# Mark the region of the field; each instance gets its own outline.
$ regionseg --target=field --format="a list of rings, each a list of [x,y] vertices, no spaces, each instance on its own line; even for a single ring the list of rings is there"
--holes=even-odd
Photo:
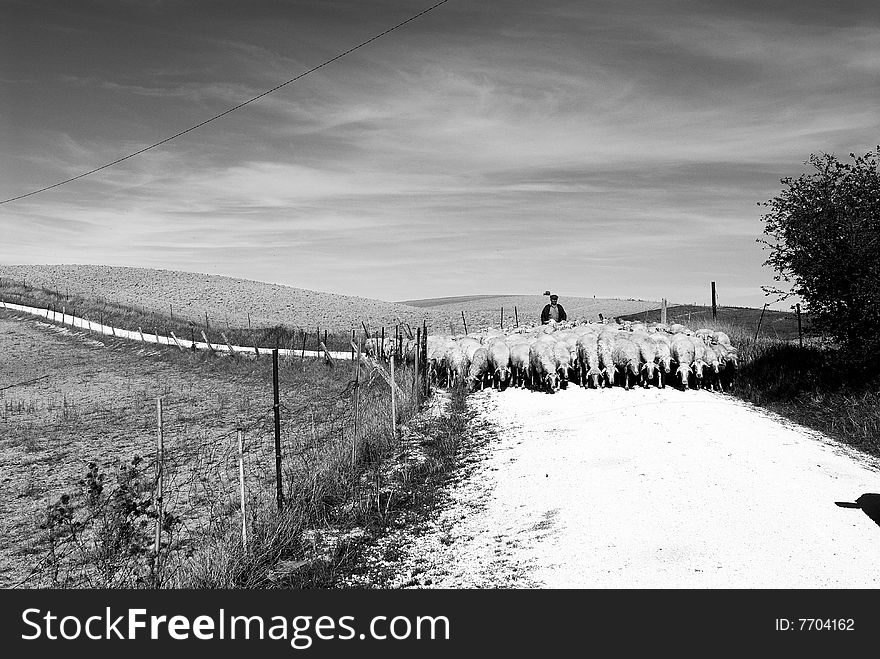
[[[437,298],[418,300],[409,300],[401,303],[429,311],[439,320],[439,332],[449,331],[451,325],[453,334],[462,332],[462,312],[464,312],[469,331],[487,327],[500,327],[502,320],[501,312],[503,307],[503,324],[505,328],[513,327],[518,319],[520,325],[539,324],[541,310],[549,301],[546,295],[476,295],[469,296]],[[583,319],[596,321],[600,313],[608,319],[659,308],[660,302],[630,299],[583,297],[560,297],[559,302],[564,308],[569,320]]]
[[[470,330],[500,324],[501,305],[505,307],[505,326],[514,324],[514,305],[518,309],[520,323],[536,323],[547,298],[543,296],[477,296],[394,302],[328,293],[243,279],[187,272],[137,268],[85,265],[0,265],[0,295],[6,290],[8,301],[16,302],[13,291],[42,294],[36,304],[57,303],[58,307],[73,298],[94,308],[97,302],[113,308],[126,308],[140,311],[142,316],[171,316],[184,323],[191,321],[204,328],[206,312],[209,324],[215,328],[266,328],[278,326],[309,331],[316,327],[342,333],[361,326],[362,321],[371,329],[390,328],[402,321],[414,326],[427,322],[431,331],[446,331],[450,324],[458,331],[462,331],[461,310],[465,313]],[[571,298],[560,300],[571,318],[578,316],[593,318],[600,312],[609,317],[658,307],[660,303],[635,300]]]
[[[139,455],[141,480],[151,489],[156,469],[157,397],[163,397],[164,471],[165,510],[175,518],[163,541],[178,584],[213,583],[204,575],[184,570],[186,561],[211,546],[236,545],[234,523],[239,518],[237,429],[244,429],[244,471],[252,528],[259,528],[259,517],[274,509],[275,491],[271,358],[229,358],[107,338],[101,340],[10,311],[0,310],[0,335],[4,349],[0,354],[0,455],[6,468],[1,509],[5,530],[0,542],[0,587],[68,585],[144,585],[135,578],[136,566],[128,564],[102,571],[95,558],[101,537],[70,526],[46,529],[47,515],[67,493],[83,514],[100,475],[106,495],[122,490],[124,470]],[[381,455],[392,434],[388,387],[381,379],[366,373],[359,392],[360,426],[355,447],[352,364],[332,368],[317,360],[281,360],[279,372],[283,479],[291,513],[299,514],[292,537],[299,537],[307,526],[318,524],[340,500],[355,501],[352,514],[358,514],[362,471]],[[411,395],[414,373],[398,369],[398,420],[406,420],[414,411]],[[64,550],[53,563],[51,536],[66,530]],[[151,510],[131,510],[128,522],[147,523]],[[363,502],[375,495],[377,483],[363,483]],[[215,585],[246,578],[220,574]],[[132,544],[143,551],[145,536]],[[260,578],[257,570],[245,579]]]

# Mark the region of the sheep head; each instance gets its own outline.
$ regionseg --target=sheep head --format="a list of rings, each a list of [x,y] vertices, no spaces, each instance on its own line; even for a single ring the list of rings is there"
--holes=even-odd
[[[690,374],[692,368],[690,365],[682,363],[679,366],[676,372],[676,376],[684,387],[687,388]]]
[[[559,374],[555,372],[545,374],[545,379],[549,390],[552,392],[559,390],[560,386],[560,379]]]
[[[599,388],[600,384],[600,378],[602,377],[602,373],[597,367],[593,367],[588,371],[587,376],[588,380],[592,383],[593,387]]]
[[[703,379],[704,375],[703,372],[707,365],[705,361],[701,359],[697,359],[693,365],[693,370],[696,377],[698,381]]]

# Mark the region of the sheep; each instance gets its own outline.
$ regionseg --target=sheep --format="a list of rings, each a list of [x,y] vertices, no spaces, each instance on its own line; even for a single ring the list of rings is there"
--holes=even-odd
[[[530,344],[523,342],[518,342],[510,345],[511,386],[523,387],[525,384],[525,380],[529,373],[530,359]]]
[[[602,374],[599,368],[598,334],[593,332],[589,332],[581,335],[576,342],[578,355],[579,379],[581,386],[588,387],[592,383],[593,388],[599,388]]]
[[[687,336],[683,334],[675,334],[671,343],[671,349],[672,357],[677,364],[676,376],[681,383],[683,389],[689,388],[689,377],[693,367],[695,350],[693,341]]]
[[[482,344],[476,339],[470,337],[466,337],[458,340],[458,345],[467,357],[468,361],[472,359],[475,351],[482,347]]]
[[[458,345],[453,345],[447,349],[444,358],[444,362],[447,378],[447,387],[453,387],[457,382],[466,380],[468,368],[468,361],[466,356]]]
[[[552,345],[557,364],[557,372],[560,378],[560,388],[566,388],[573,369],[571,357],[571,352],[567,343],[560,341]]]
[[[629,331],[634,333],[639,332],[643,333],[647,331],[647,327],[645,323],[639,321],[635,321],[630,324]]]
[[[713,339],[715,333],[713,330],[704,328],[697,330],[693,335],[698,338],[708,345]]]
[[[671,372],[671,363],[672,359],[671,352],[671,342],[667,334],[658,333],[649,335],[655,347],[655,359],[659,365],[661,371],[658,375],[661,388],[665,387],[664,374],[668,376]]]
[[[469,362],[467,379],[469,391],[475,391],[479,388],[481,391],[483,389],[490,372],[489,357],[488,351],[485,348],[481,347],[474,352],[472,357]]]
[[[656,375],[658,381],[658,386],[662,386],[662,377],[660,369],[657,368],[656,357],[657,359],[656,345],[647,333],[634,333],[630,338],[635,342],[639,349],[641,362],[639,376],[644,387],[647,388],[654,380]]]
[[[613,363],[615,367],[621,374],[623,381],[624,389],[628,390],[629,386],[630,374],[638,381],[640,370],[640,351],[638,345],[632,340],[624,336],[619,336],[614,339],[612,354]]]
[[[712,346],[706,346],[705,354],[704,358],[706,363],[709,368],[709,378],[706,379],[706,385],[712,389],[717,388],[723,392],[723,386],[721,382],[721,374],[722,368],[721,357],[721,353]]]
[[[731,347],[730,337],[725,333],[721,331],[715,331],[712,336],[712,344],[722,344]]]
[[[709,346],[700,339],[692,335],[690,338],[694,346],[694,353],[693,370],[696,380],[696,386],[698,389],[703,387],[704,370],[707,366],[706,357]]]
[[[558,365],[552,347],[542,342],[537,342],[530,348],[529,361],[530,385],[541,390],[546,389],[549,393],[553,393],[559,389],[559,374],[557,370]]]
[[[689,334],[692,332],[687,327],[678,323],[670,324],[667,331],[671,334]]]
[[[510,374],[511,353],[508,344],[503,340],[499,339],[491,342],[488,346],[488,351],[489,359],[493,380],[493,386],[502,391],[507,385]]]
[[[617,334],[614,330],[609,329],[599,332],[597,339],[597,347],[599,355],[600,368],[604,377],[604,382],[606,386],[613,387],[615,379],[615,367],[613,359],[613,355],[614,339]]]

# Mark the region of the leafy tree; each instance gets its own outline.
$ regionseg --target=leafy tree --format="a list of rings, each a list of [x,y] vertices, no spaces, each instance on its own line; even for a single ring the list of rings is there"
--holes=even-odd
[[[796,294],[803,300],[816,328],[834,337],[844,346],[854,351],[880,347],[880,171],[878,165],[880,146],[861,157],[850,153],[851,163],[840,161],[830,154],[812,155],[807,163],[813,170],[796,178],[781,178],[784,188],[780,194],[762,205],[769,209],[763,217],[765,239],[758,239],[771,254],[764,264],[775,269],[777,286],[763,287],[766,293],[779,295],[781,300]]]

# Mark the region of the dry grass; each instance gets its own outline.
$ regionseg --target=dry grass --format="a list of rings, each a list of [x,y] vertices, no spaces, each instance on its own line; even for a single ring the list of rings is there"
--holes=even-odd
[[[180,520],[166,539],[163,585],[252,585],[265,583],[273,561],[303,553],[299,540],[304,528],[325,524],[346,501],[361,502],[349,507],[349,514],[369,519],[357,510],[368,506],[373,483],[361,484],[361,475],[392,446],[388,388],[378,376],[360,388],[361,423],[357,450],[353,446],[352,364],[330,368],[317,360],[282,360],[280,371],[284,481],[289,505],[280,518],[275,510],[271,359],[231,358],[107,339],[103,341],[0,310],[0,332],[5,337],[1,358],[2,387],[46,374],[51,377],[0,391],[0,450],[4,464],[12,465],[5,485],[13,495],[0,501],[6,532],[0,543],[2,586],[96,585],[133,586],[156,584],[137,580],[132,564],[114,571],[111,579],[92,559],[96,550],[82,551],[67,542],[61,560],[47,562],[49,530],[39,531],[48,507],[67,493],[80,521],[89,520],[85,479],[92,461],[109,482],[134,455],[142,455],[145,478],[153,478],[156,435],[156,396],[165,396],[165,481],[167,510]],[[245,462],[251,541],[247,552],[240,551],[238,501],[236,428],[246,427]],[[415,412],[410,371],[397,373],[402,390],[398,417],[404,421]],[[95,541],[96,527],[81,537]]]
[[[424,311],[392,302],[309,290],[236,278],[185,272],[137,268],[84,265],[0,265],[0,277],[7,288],[14,282],[26,284],[29,289],[45,289],[58,299],[72,297],[93,303],[101,302],[120,308],[130,308],[136,311],[159,314],[163,317],[174,316],[184,322],[192,321],[203,327],[206,311],[215,328],[247,328],[249,313],[251,327],[270,327],[279,325],[310,330],[317,326],[341,331],[360,326],[362,321],[373,327],[392,326],[398,317],[412,325],[420,325],[425,316]],[[428,313],[429,324],[434,318]]]

